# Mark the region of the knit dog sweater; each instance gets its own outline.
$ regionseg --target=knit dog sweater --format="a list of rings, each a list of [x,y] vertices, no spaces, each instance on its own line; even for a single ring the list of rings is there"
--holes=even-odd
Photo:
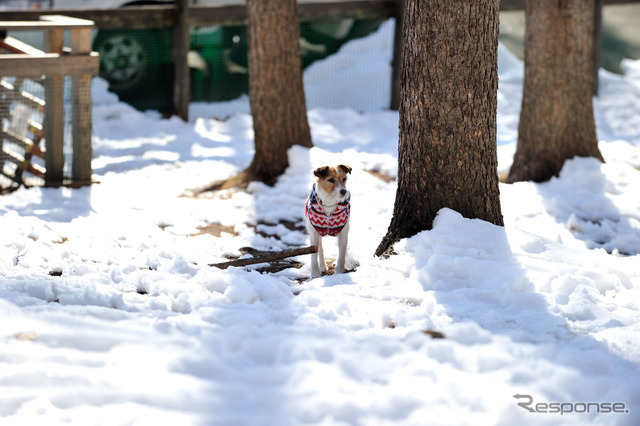
[[[333,213],[329,215],[325,213],[323,206],[317,195],[316,188],[316,184],[314,183],[312,190],[306,202],[305,209],[305,215],[321,237],[326,235],[335,236],[339,234],[341,230],[345,227],[348,221],[350,213],[350,196],[342,202],[337,205]]]

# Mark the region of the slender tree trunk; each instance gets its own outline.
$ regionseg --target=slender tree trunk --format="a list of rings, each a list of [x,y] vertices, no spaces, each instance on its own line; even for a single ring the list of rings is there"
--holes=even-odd
[[[597,142],[592,101],[594,82],[593,64],[594,22],[596,3],[592,0],[528,0],[526,4],[525,69],[523,98],[519,124],[518,144],[513,164],[508,177],[508,182],[531,180],[541,182],[559,174],[565,161],[576,156],[593,157],[603,160]]]
[[[303,85],[299,41],[299,29],[296,0],[247,0],[249,48],[249,83],[250,99],[255,137],[255,155],[252,163],[247,171],[250,180],[259,180],[271,183],[284,172],[288,165],[287,151],[292,145],[297,144],[308,147],[312,146],[310,131],[307,119]]]
[[[388,253],[395,242],[432,228],[434,218],[441,208],[448,207],[469,218],[479,218],[499,225],[503,224],[499,196],[496,135],[497,89],[498,0],[406,0],[404,18],[400,116],[398,186],[394,208],[394,214],[387,233],[377,250],[376,255]]]

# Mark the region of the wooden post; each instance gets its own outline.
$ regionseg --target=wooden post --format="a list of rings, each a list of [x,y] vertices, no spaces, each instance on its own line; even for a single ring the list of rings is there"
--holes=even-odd
[[[44,123],[46,152],[45,153],[45,165],[46,169],[45,178],[45,185],[50,186],[54,186],[61,185],[63,181],[64,158],[63,154],[64,132],[64,110],[63,106],[64,98],[64,77],[60,75],[48,76],[45,80],[45,114]],[[44,46],[46,52],[62,54],[63,50],[63,39],[64,31],[59,28],[51,28],[44,32]]]
[[[172,52],[173,56],[174,66],[173,105],[176,114],[186,121],[190,118],[188,116],[190,97],[190,71],[188,65],[187,58],[190,45],[189,40],[189,22],[188,18],[189,10],[189,0],[175,0],[175,25],[173,29],[173,48]]]
[[[72,76],[72,131],[73,151],[72,176],[74,184],[87,185],[91,183],[92,169],[91,165],[92,155],[92,112],[91,75]],[[92,41],[91,28],[72,28],[70,32],[71,38],[71,50],[73,55],[90,55]]]
[[[404,0],[398,0],[396,4],[395,18],[394,47],[392,64],[391,102],[390,109],[398,111],[400,103],[400,86],[401,72],[402,38],[403,26],[404,4]]]

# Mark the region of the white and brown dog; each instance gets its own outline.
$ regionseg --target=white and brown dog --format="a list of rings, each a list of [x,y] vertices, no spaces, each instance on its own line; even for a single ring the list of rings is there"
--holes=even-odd
[[[310,236],[310,244],[317,246],[317,253],[312,254],[311,272],[313,278],[318,277],[327,270],[322,243],[322,236],[337,236],[339,252],[334,273],[345,273],[345,260],[348,240],[350,205],[350,192],[346,189],[347,175],[351,173],[352,168],[345,165],[340,165],[334,168],[327,166],[318,168],[313,172],[317,179],[306,202],[305,209],[305,216],[307,220],[307,229]]]

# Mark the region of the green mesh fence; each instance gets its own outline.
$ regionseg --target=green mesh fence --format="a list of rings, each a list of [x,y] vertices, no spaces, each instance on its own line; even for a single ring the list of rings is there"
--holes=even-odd
[[[141,110],[154,109],[166,113],[172,113],[173,65],[171,56],[172,36],[170,29],[154,30],[98,31],[93,44],[94,50],[100,53],[101,60],[100,75],[109,82],[110,90],[118,95],[122,101],[126,102]],[[245,26],[204,26],[190,29],[190,50],[188,60],[190,66],[191,80],[190,94],[192,102],[210,103],[235,99],[248,92],[247,33]],[[322,22],[305,23],[300,26],[303,67],[307,67],[315,61],[325,58],[339,50],[349,40],[365,36],[376,30],[383,21],[377,20],[366,20],[335,19]],[[211,116],[205,108],[198,108],[200,114]],[[221,115],[218,108],[216,114]]]
[[[151,30],[97,31],[92,48],[100,54],[100,76],[106,79],[109,83],[110,90],[118,95],[122,101],[127,102],[140,110],[153,109],[170,113],[172,109],[173,67],[171,54],[172,44],[172,35],[169,29]]]

